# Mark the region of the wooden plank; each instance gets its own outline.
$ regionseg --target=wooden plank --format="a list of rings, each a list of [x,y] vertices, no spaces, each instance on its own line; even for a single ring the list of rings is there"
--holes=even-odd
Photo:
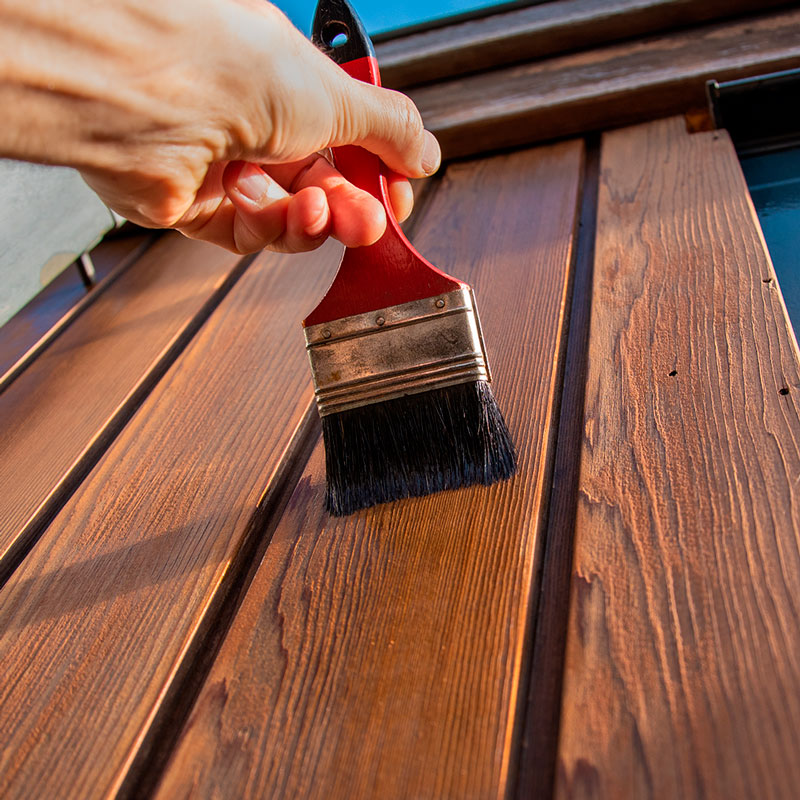
[[[608,134],[603,142],[594,287],[579,494],[561,725],[557,797],[672,798],[797,798],[800,787],[796,734],[800,726],[800,546],[800,419],[797,414],[800,379],[796,346],[736,156],[725,132],[687,135],[679,118]]]
[[[88,471],[152,385],[241,271],[242,258],[212,246],[188,240],[175,232],[164,237],[114,283],[0,395],[0,563],[0,581],[4,580],[83,475]]]
[[[518,681],[525,656],[525,629],[536,576],[538,530],[548,489],[552,429],[583,144],[571,143],[449,167],[417,230],[417,244],[436,264],[469,280],[475,289],[496,379],[496,391],[520,451],[520,475],[508,483],[398,502],[334,521],[323,513],[323,457],[318,446],[288,506],[186,726],[155,797],[161,798],[262,797],[498,798],[504,795],[513,766]]]
[[[56,797],[95,798],[125,792],[131,769],[147,757],[159,732],[196,676],[197,661],[208,647],[221,605],[241,577],[267,524],[257,510],[272,501],[287,457],[297,445],[313,394],[299,322],[324,289],[337,262],[337,247],[301,256],[261,255],[246,271],[155,388],[45,532],[0,593],[0,729],[4,734],[0,758],[0,795],[4,798]]]
[[[398,89],[531,60],[599,46],[616,41],[628,40],[709,21],[789,5],[785,0],[691,0],[604,0],[560,0],[516,9],[392,39],[375,45],[384,85]]]
[[[0,393],[4,390],[60,333],[97,299],[108,286],[134,262],[155,239],[158,234],[144,232],[129,236],[105,240],[91,251],[97,284],[88,292],[77,269],[73,266],[65,270],[14,316],[0,328]]]
[[[705,81],[710,78],[726,80],[800,66],[800,9],[749,20],[709,26],[650,39],[530,63],[415,89],[409,93],[420,109],[427,127],[439,137],[445,157],[463,156],[495,148],[513,146],[684,112],[696,106],[705,106]]]

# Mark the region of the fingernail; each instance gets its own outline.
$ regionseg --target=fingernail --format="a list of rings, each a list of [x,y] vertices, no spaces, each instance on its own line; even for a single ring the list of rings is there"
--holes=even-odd
[[[245,164],[236,182],[236,190],[249,200],[260,206],[265,205],[267,201],[281,199],[288,194],[276,183],[269,178],[259,167],[253,164]]]
[[[426,175],[430,175],[438,169],[441,162],[441,151],[438,142],[432,133],[426,130],[424,132],[424,144],[421,162],[422,168]]]

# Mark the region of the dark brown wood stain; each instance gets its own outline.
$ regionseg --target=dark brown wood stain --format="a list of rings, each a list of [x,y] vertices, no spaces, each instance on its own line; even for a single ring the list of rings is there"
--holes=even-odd
[[[705,105],[705,81],[711,78],[726,80],[800,67],[800,10],[791,10],[749,20],[723,23],[532,62],[413,89],[409,93],[420,109],[426,126],[438,136],[446,158],[471,155],[482,151],[537,142],[680,113]]]
[[[795,798],[800,782],[795,735],[799,728],[800,586],[800,422],[795,388],[800,384],[796,349],[780,295],[762,282],[772,270],[735,153],[725,132],[687,134],[682,117],[607,134],[603,141],[592,315],[556,791],[558,798],[613,797]]]
[[[528,606],[536,575],[536,551],[548,461],[583,145],[572,143],[450,167],[417,226],[416,244],[436,265],[468,280],[475,289],[496,379],[496,393],[520,449],[520,474],[507,484],[440,494],[374,508],[336,521],[323,514],[323,449],[318,447],[275,533],[155,797],[382,797],[504,797],[507,787]]]
[[[0,579],[5,578],[69,492],[94,461],[149,387],[152,373],[193,330],[197,317],[227,289],[226,280],[236,275],[242,258],[210,245],[190,241],[175,232],[163,238],[140,259],[136,269],[123,274],[70,325],[0,397],[0,563]]]
[[[790,5],[786,0],[613,0],[569,0],[534,4],[431,30],[394,38],[375,45],[384,85],[397,89],[431,82],[578,50],[594,48],[607,43],[638,38],[713,20]]]
[[[265,254],[257,259],[223,300],[43,534],[0,593],[0,724],[4,745],[0,758],[0,796],[7,798],[50,797],[103,798],[125,788],[130,769],[162,712],[175,708],[170,702],[197,651],[198,641],[213,623],[219,600],[247,567],[238,557],[248,534],[259,535],[250,525],[258,506],[268,497],[285,461],[292,460],[313,397],[299,322],[324,289],[337,262],[338,248],[332,243],[315,254],[294,257]],[[206,248],[180,239],[186,258]]]

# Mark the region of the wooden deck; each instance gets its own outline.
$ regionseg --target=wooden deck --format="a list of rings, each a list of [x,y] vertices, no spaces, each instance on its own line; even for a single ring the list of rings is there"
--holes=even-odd
[[[470,281],[476,292],[500,402],[520,451],[520,474],[508,483],[398,502],[334,521],[322,511],[323,461],[299,321],[322,294],[338,263],[335,243],[300,257],[265,253],[245,260],[170,233],[111,252],[119,265],[96,298],[75,313],[69,301],[41,303],[0,333],[0,363],[11,366],[33,353],[3,384],[0,409],[0,798],[530,798],[796,798],[800,792],[795,740],[800,724],[800,441],[798,352],[733,148],[725,132],[688,133],[682,116],[606,133],[453,164],[420,194],[411,238],[435,264]]]

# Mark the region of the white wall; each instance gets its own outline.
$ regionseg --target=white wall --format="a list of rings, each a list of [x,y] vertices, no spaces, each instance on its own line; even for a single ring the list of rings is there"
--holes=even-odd
[[[85,184],[76,171],[65,168],[42,166],[0,159],[0,326],[85,250],[94,245],[115,223],[111,212]]]

